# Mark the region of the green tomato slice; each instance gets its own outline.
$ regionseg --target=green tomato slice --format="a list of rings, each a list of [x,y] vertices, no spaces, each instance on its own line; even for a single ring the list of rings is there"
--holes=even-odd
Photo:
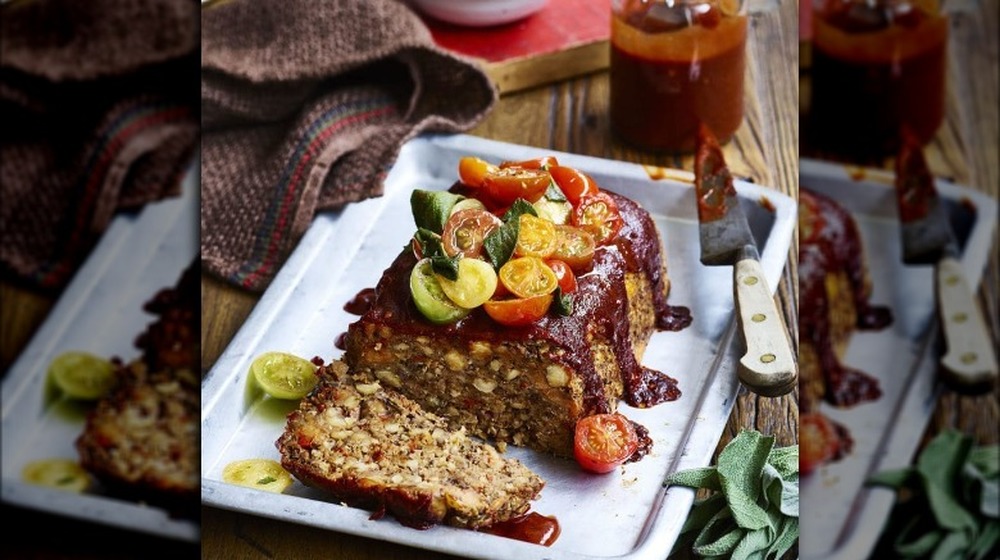
[[[108,360],[85,352],[71,351],[59,355],[51,362],[48,373],[49,378],[62,393],[71,398],[85,400],[94,400],[100,398],[112,388],[115,382],[114,365]]]
[[[303,398],[314,388],[318,381],[316,373],[317,366],[308,360],[294,355],[282,352],[267,352],[255,358],[250,367],[251,376],[265,392],[272,397],[279,399],[293,400]]]
[[[232,462],[226,465],[223,472],[223,481],[227,483],[277,493],[281,493],[293,483],[292,477],[278,462],[268,459],[247,459]]]
[[[27,483],[74,492],[81,492],[87,489],[90,483],[89,475],[75,460],[56,458],[39,460],[28,463],[22,470],[23,480]]]
[[[434,273],[429,257],[418,262],[414,267],[410,276],[410,289],[413,300],[418,310],[430,321],[435,324],[441,325],[454,322],[468,315],[469,310],[460,307],[450,300],[443,290],[439,281],[439,277]]]
[[[458,306],[467,309],[474,309],[489,300],[497,288],[497,275],[492,266],[485,261],[473,258],[462,258],[458,265],[458,278],[453,281],[438,275],[437,279],[446,296]]]

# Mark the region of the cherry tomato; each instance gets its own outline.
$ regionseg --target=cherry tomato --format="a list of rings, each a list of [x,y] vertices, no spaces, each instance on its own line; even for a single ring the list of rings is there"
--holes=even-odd
[[[461,182],[467,186],[474,188],[482,188],[485,177],[498,171],[498,167],[478,157],[466,156],[461,159],[459,163],[459,175]]]
[[[592,234],[597,245],[605,245],[613,241],[622,226],[623,222],[617,206],[613,199],[606,193],[601,192],[597,194],[584,196],[576,207],[573,216],[573,224],[586,230]]]
[[[597,194],[599,189],[595,181],[589,176],[574,168],[559,166],[548,169],[550,174],[557,185],[572,205],[576,207],[582,197]]]
[[[558,281],[554,272],[541,259],[534,257],[518,257],[510,260],[501,267],[499,273],[500,280],[510,292],[521,298],[528,298],[540,295],[551,294],[557,287]]]
[[[552,293],[528,298],[497,300],[491,300],[484,303],[483,308],[490,317],[495,321],[506,326],[527,326],[537,321],[546,315],[553,300]]]
[[[598,414],[582,418],[576,423],[574,442],[574,456],[581,467],[585,470],[596,473],[608,473],[624,463],[638,449],[638,437],[630,421],[622,415],[616,414]]]
[[[519,216],[519,230],[514,253],[518,256],[528,256],[542,258],[547,258],[552,254],[556,247],[555,227],[553,223],[547,220],[533,216],[529,214]]]
[[[551,182],[551,177],[547,171],[511,167],[504,169],[500,169],[495,173],[487,174],[483,182],[483,188],[487,195],[500,206],[511,205],[519,198],[532,202],[543,195]]]
[[[492,214],[484,210],[474,209],[466,209],[452,214],[445,224],[442,234],[442,243],[445,253],[450,256],[460,255],[469,258],[478,258],[484,254],[483,241],[489,233],[503,225],[502,221]]]
[[[526,169],[538,169],[547,170],[554,166],[558,166],[558,163],[555,157],[548,156],[538,158],[524,161],[505,161],[500,164],[501,169],[516,167]]]
[[[557,243],[556,248],[552,255],[553,258],[558,259],[568,264],[573,271],[578,272],[589,268],[593,260],[596,245],[594,237],[588,232],[580,228],[572,226],[555,226]]]
[[[809,474],[821,465],[830,461],[836,454],[839,448],[839,439],[836,429],[830,420],[821,413],[805,413],[800,416],[800,471],[802,475]]]
[[[564,295],[575,292],[578,287],[577,281],[574,273],[566,262],[556,259],[551,259],[544,262],[552,269],[556,276],[558,285]]]

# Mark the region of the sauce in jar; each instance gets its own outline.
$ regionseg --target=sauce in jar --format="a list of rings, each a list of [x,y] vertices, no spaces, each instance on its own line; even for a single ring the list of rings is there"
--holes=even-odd
[[[704,122],[721,142],[726,142],[741,124],[743,115],[743,89],[747,19],[738,12],[740,3],[736,0],[678,1],[669,6],[665,1],[616,0],[613,4],[611,40],[610,116],[612,127],[624,140],[643,149],[677,153],[694,151],[699,123]]]
[[[809,143],[825,150],[865,160],[891,155],[898,150],[902,129],[906,128],[924,145],[933,137],[943,120],[946,68],[947,18],[939,14],[934,0],[918,2],[880,0],[870,3],[847,0],[823,0],[814,7],[814,37],[811,102],[808,133]]]

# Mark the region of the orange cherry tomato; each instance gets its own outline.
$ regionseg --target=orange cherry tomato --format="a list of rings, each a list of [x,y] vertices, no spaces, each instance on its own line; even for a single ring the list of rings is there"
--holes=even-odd
[[[833,424],[827,417],[820,413],[803,413],[800,417],[800,471],[803,476],[812,472],[820,466],[830,461],[836,454],[839,448],[839,437]]]
[[[586,230],[592,234],[597,245],[605,245],[614,240],[622,226],[623,222],[616,203],[607,193],[601,192],[597,194],[581,197],[579,204],[575,209],[572,218],[573,224]]]
[[[512,167],[500,169],[495,173],[487,174],[483,182],[483,189],[491,199],[501,206],[512,205],[519,197],[530,202],[535,201],[545,193],[551,181],[551,177],[547,171]]]
[[[519,230],[514,253],[518,256],[528,256],[542,258],[548,258],[556,248],[555,225],[550,221],[527,214],[519,216]]]
[[[526,169],[540,169],[547,170],[554,166],[558,166],[558,163],[555,157],[551,156],[546,156],[535,159],[522,161],[505,161],[500,164],[500,169],[515,167]]]
[[[576,423],[574,442],[574,456],[581,467],[585,470],[596,473],[608,473],[624,463],[638,449],[638,437],[630,421],[621,414],[598,414],[582,418]]]
[[[528,298],[540,295],[551,294],[557,287],[558,281],[554,272],[540,259],[536,257],[520,257],[509,260],[501,267],[499,273],[499,279],[510,292],[521,298]]]
[[[495,321],[506,326],[527,326],[537,321],[546,315],[553,300],[552,293],[528,298],[497,300],[491,300],[484,303],[483,307],[486,313]]]
[[[581,198],[585,196],[594,195],[598,193],[599,189],[596,182],[589,176],[574,168],[559,166],[548,169],[550,174],[557,185],[566,197],[569,202],[575,207],[579,204]]]
[[[575,292],[578,288],[578,284],[574,273],[566,262],[556,259],[551,259],[544,262],[552,269],[556,276],[558,285],[564,295]]]
[[[469,258],[478,258],[484,254],[483,241],[489,233],[503,225],[501,220],[487,211],[476,209],[461,210],[450,216],[445,225],[442,234],[442,243],[445,253],[450,256],[460,255]]]
[[[577,272],[588,269],[593,261],[596,245],[594,235],[580,228],[566,225],[555,226],[557,244],[552,257],[566,263],[573,271]]]
[[[459,163],[459,176],[462,183],[469,187],[476,188],[482,187],[486,176],[498,172],[498,167],[480,158],[471,156],[462,157]]]

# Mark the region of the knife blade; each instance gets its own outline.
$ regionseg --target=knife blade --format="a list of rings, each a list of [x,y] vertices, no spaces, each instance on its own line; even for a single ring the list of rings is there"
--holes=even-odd
[[[921,146],[913,136],[905,133],[896,162],[896,175],[895,184],[903,253],[904,264],[933,264],[935,268],[935,290],[939,320],[944,333],[946,351],[941,360],[945,380],[957,388],[971,392],[990,391],[996,382],[998,372],[994,349],[987,330],[983,314],[959,262],[961,252],[944,205],[938,193]]]
[[[733,184],[733,179],[716,138],[706,126],[701,124],[695,161],[695,186],[698,210],[701,263],[710,266],[733,266],[734,299],[740,328],[746,349],[737,366],[738,375],[742,383],[755,393],[765,396],[779,396],[790,392],[797,384],[798,368],[784,322],[779,313],[759,260],[758,249]]]

